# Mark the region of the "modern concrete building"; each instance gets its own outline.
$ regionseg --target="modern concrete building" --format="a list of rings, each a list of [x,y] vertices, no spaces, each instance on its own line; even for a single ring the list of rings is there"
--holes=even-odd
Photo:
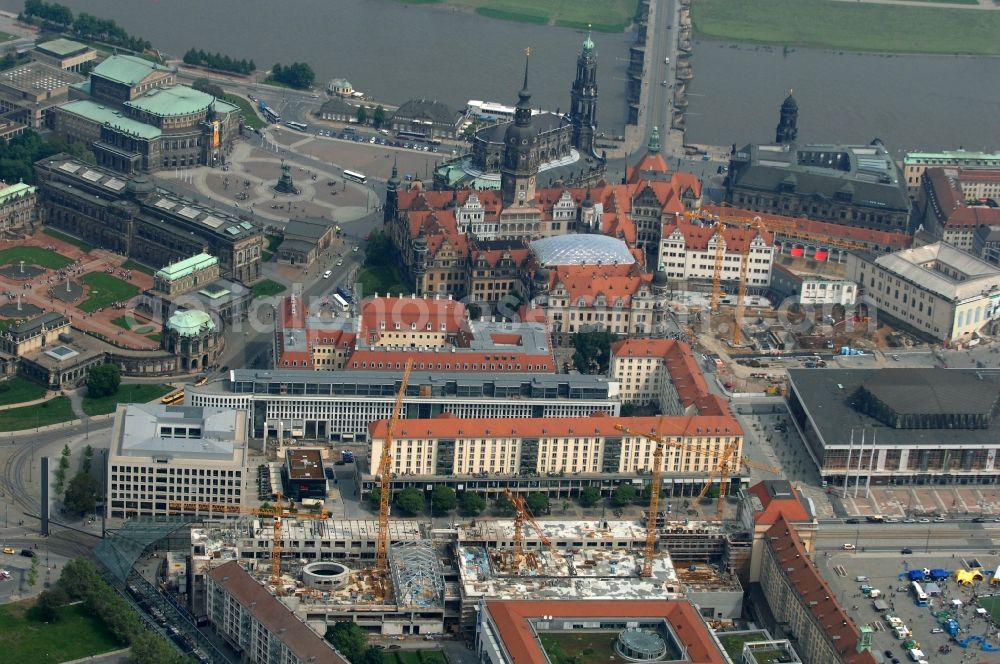
[[[944,242],[939,242],[877,257],[859,252],[848,255],[847,277],[859,285],[859,291],[868,307],[877,307],[877,314],[925,338],[948,344],[967,343],[981,334],[992,334],[995,329],[995,321],[1000,315],[1000,268]]]
[[[791,269],[779,262],[774,264],[771,273],[770,291],[780,300],[791,298],[792,302],[803,305],[840,305],[846,307],[854,305],[859,289],[858,284],[848,279]]]
[[[480,664],[548,664],[556,659],[547,648],[544,636],[551,634],[565,637],[583,631],[589,636],[606,633],[604,648],[626,661],[666,661],[690,664],[722,664],[728,661],[693,605],[686,600],[589,600],[576,598],[555,600],[507,600],[485,599],[481,605],[475,647]]]
[[[833,486],[908,484],[997,484],[998,426],[993,420],[1000,397],[1000,376],[995,371],[976,369],[885,369],[874,370],[858,369],[789,369],[788,403],[793,422],[800,431],[823,479]]]
[[[837,595],[824,580],[809,552],[799,537],[794,523],[780,517],[765,535],[760,578],[760,586],[775,623],[765,625],[775,636],[794,638],[795,649],[804,662],[820,664],[875,664],[879,661],[871,649],[871,629],[866,626],[860,630],[846,609],[838,603]]]
[[[600,412],[589,417],[505,419],[465,418],[408,419],[398,422],[393,433],[395,450],[392,456],[393,491],[413,486],[423,489],[444,484],[460,492],[477,486],[493,497],[507,489],[543,491],[554,497],[578,496],[583,489],[594,486],[607,496],[621,483],[642,484],[652,468],[655,443],[640,434],[651,434],[671,440],[663,455],[663,484],[670,495],[696,494],[703,485],[705,475],[717,465],[720,451],[735,443],[737,457],[741,454],[744,434],[736,419],[726,410],[712,414],[672,417],[613,417]],[[361,495],[367,495],[377,483],[375,461],[381,457],[388,421],[379,419],[370,425],[371,465],[358,477]],[[738,473],[731,479],[738,484]],[[474,481],[489,478],[488,482]]]
[[[390,418],[403,366],[393,367],[372,371],[231,370],[228,379],[186,389],[186,397],[192,405],[239,408],[250,412],[253,437],[294,438],[330,441],[367,441],[371,421]],[[403,418],[434,418],[446,413],[459,417],[484,418],[585,417],[595,412],[618,415],[617,383],[601,376],[572,374],[500,373],[483,370],[473,373],[446,371],[442,368],[415,370],[412,374],[403,407]]]
[[[37,60],[58,68],[80,74],[85,74],[97,61],[97,51],[88,45],[78,42],[63,38],[58,38],[37,44],[31,56]]]
[[[172,502],[193,502],[240,506],[247,459],[246,413],[230,409],[152,404],[119,404],[115,416],[108,459],[106,504],[108,516],[118,518],[194,513],[194,509],[170,506]]]
[[[83,81],[83,77],[71,71],[67,71],[42,62],[34,61],[0,72],[0,112],[10,119],[15,120],[35,130],[42,130],[52,125],[51,114],[56,107],[69,99],[70,87]]]
[[[67,154],[58,154],[36,162],[35,170],[39,191],[39,218],[43,223],[75,236],[98,247],[129,256],[157,268],[204,253],[217,257],[222,277],[250,284],[259,279],[264,239],[262,228],[250,221],[158,188],[143,174],[127,177],[108,169],[88,164]]]
[[[325,501],[327,486],[321,450],[317,448],[297,448],[285,450],[285,462],[282,468],[282,478],[286,486],[285,495],[295,500],[301,500],[309,498],[318,498]]]
[[[259,582],[243,569],[238,562],[231,561],[213,569],[206,574],[206,611],[215,633],[240,654],[241,661],[247,664],[349,664],[323,637],[312,630]]]

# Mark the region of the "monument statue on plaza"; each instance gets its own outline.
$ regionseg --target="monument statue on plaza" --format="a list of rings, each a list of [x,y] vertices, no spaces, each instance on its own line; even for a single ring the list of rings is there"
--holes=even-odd
[[[290,167],[286,164],[282,163],[281,168],[281,175],[274,189],[277,193],[298,194],[299,190],[295,187],[291,176]]]

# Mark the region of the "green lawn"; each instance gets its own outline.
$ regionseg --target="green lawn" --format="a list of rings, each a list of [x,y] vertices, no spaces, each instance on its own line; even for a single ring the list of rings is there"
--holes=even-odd
[[[86,253],[88,253],[94,249],[94,246],[82,240],[67,234],[51,228],[44,228],[43,233],[51,237],[55,238],[79,248]]]
[[[442,651],[438,650],[422,650],[407,651],[403,650],[390,652],[385,650],[383,653],[383,664],[447,664],[447,660]]]
[[[222,100],[239,107],[241,111],[245,125],[258,130],[267,124],[262,120],[249,100],[241,96],[230,94],[226,94]]]
[[[615,653],[613,646],[617,633],[607,631],[595,632],[576,631],[569,633],[542,632],[539,636],[543,648],[549,659],[554,664],[624,664],[625,660]]]
[[[839,2],[826,0],[698,0],[692,4],[692,18],[697,35],[706,38],[744,42],[865,51],[992,55],[1000,54],[1000,11]]]
[[[564,27],[586,28],[589,23],[595,31],[612,32],[621,32],[630,25],[637,9],[637,0],[443,0],[442,4],[473,9],[476,13],[493,18],[536,24],[547,24],[551,22]],[[426,0],[415,3],[410,0],[399,0],[408,4],[431,4]]]
[[[4,654],[3,660],[10,662],[41,664],[56,664],[116,650],[126,646],[116,639],[101,620],[86,609],[82,603],[65,608],[61,621],[53,624],[46,623],[36,619],[23,603],[0,605],[0,649]]]
[[[136,286],[107,273],[101,272],[92,272],[83,276],[81,281],[89,287],[87,299],[78,305],[81,310],[91,312],[119,301],[125,301],[139,293],[140,289]]]
[[[977,597],[977,604],[988,611],[995,625],[1000,625],[1000,594],[996,595],[988,596],[981,596]]]
[[[85,413],[90,416],[105,414],[114,412],[118,403],[144,403],[153,401],[176,389],[168,385],[158,384],[121,384],[114,395],[95,399],[88,397],[84,397],[82,407]]]
[[[131,259],[124,261],[121,267],[127,270],[133,270],[144,273],[149,275],[153,275],[155,271],[153,267],[143,264]]]
[[[4,41],[8,41],[15,38],[16,37],[12,34],[0,31],[0,42]]]
[[[23,259],[28,265],[36,264],[49,269],[58,269],[70,264],[72,260],[50,250],[33,246],[18,246],[0,250],[0,265],[16,264]]]
[[[723,633],[717,635],[722,646],[733,661],[741,661],[744,643],[763,641],[768,637],[762,632],[750,632],[743,634],[727,635]]]
[[[69,398],[64,396],[59,396],[39,404],[0,411],[0,431],[17,431],[69,421],[75,419],[71,406]]]
[[[275,281],[268,279],[254,284],[251,289],[252,293],[254,297],[265,297],[279,294],[285,291],[288,287]]]
[[[372,296],[376,293],[383,294],[390,293],[394,295],[399,293],[408,294],[412,292],[409,286],[405,283],[400,274],[398,268],[393,265],[388,266],[366,267],[360,270],[357,279],[362,285],[364,297]]]
[[[45,397],[46,391],[44,388],[37,384],[19,376],[15,376],[0,382],[0,405],[6,405],[31,401]]]

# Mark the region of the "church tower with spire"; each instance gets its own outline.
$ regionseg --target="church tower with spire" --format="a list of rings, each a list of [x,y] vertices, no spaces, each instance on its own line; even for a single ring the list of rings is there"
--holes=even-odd
[[[398,209],[398,190],[400,183],[398,176],[398,170],[396,161],[394,157],[393,166],[391,176],[387,182],[386,192],[383,210],[383,219],[384,223],[389,223],[395,220]]]
[[[597,58],[590,32],[588,34],[577,60],[576,77],[571,89],[571,105],[569,118],[572,124],[572,145],[585,155],[595,155],[594,142],[597,124]]]
[[[539,167],[537,145],[537,133],[532,121],[532,113],[530,103],[531,95],[528,86],[528,64],[530,60],[530,49],[527,49],[523,85],[518,94],[519,98],[515,111],[514,121],[507,127],[504,137],[504,144],[501,168],[501,193],[504,208],[534,206],[536,182]]]
[[[791,92],[781,105],[779,122],[776,129],[776,133],[775,142],[779,144],[795,143],[797,136],[797,116],[798,110],[797,103]]]

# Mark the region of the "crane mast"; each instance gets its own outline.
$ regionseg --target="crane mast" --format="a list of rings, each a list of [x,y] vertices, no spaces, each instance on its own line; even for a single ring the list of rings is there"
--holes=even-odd
[[[378,470],[380,477],[380,504],[377,539],[376,544],[376,563],[375,568],[376,574],[382,577],[383,583],[388,584],[389,509],[391,500],[392,460],[392,449],[394,432],[401,410],[413,364],[412,358],[406,363],[399,388],[383,442]]]

